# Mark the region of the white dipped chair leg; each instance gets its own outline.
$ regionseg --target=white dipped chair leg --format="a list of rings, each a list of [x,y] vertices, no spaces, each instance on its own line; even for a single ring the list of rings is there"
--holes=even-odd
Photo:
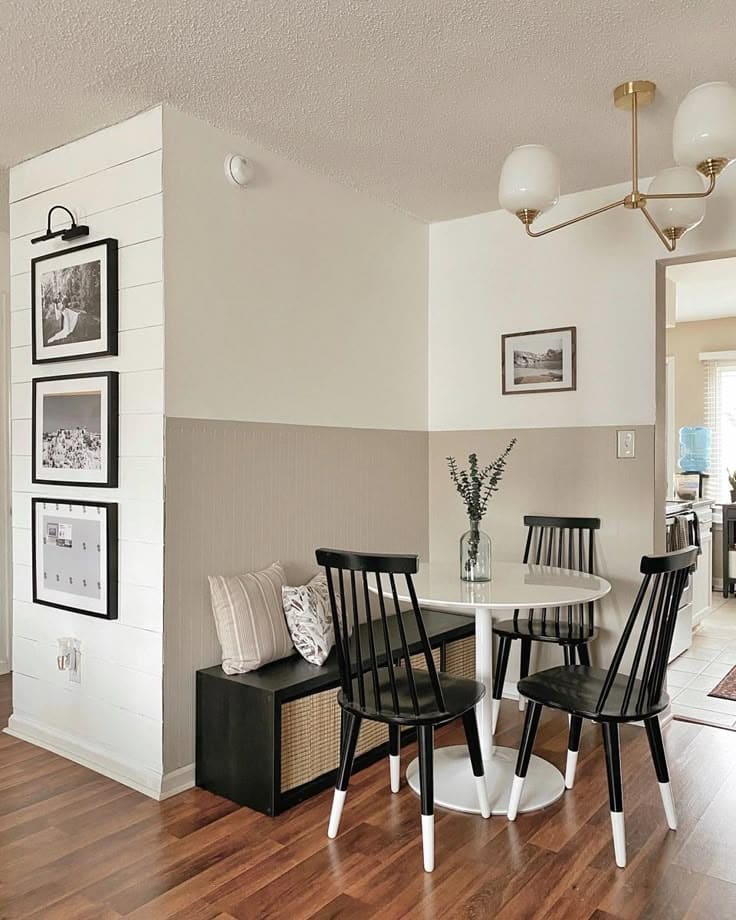
[[[522,696],[520,696],[519,699],[518,707],[520,712],[524,712],[526,708],[526,699]]]
[[[480,811],[483,818],[488,818],[491,816],[491,812],[485,776],[477,776],[475,779],[478,799]]]
[[[434,815],[427,815],[421,814],[423,856],[424,872],[433,872],[435,865],[434,838]]]
[[[501,700],[493,698],[492,703],[492,729],[491,734],[495,735],[501,704]]]
[[[663,805],[668,825],[671,830],[677,830],[677,820],[671,788],[670,782],[659,782],[659,787]]]
[[[675,811],[665,750],[660,726],[657,716],[645,721],[649,744],[656,773],[664,810],[669,828],[673,830],[677,830],[677,819]]]
[[[343,790],[335,789],[332,806],[330,814],[328,829],[328,838],[333,839],[337,836],[345,800],[347,794],[347,790]]]
[[[573,751],[568,749],[567,754],[565,777],[565,786],[568,790],[573,788],[574,785],[576,769],[578,757],[578,751]]]
[[[514,775],[509,800],[507,815],[509,821],[515,821],[517,816],[524,783],[524,777]]]
[[[611,812],[611,818],[613,837],[615,859],[616,865],[620,868],[625,868],[627,863],[625,827],[624,816],[623,812]]]
[[[398,793],[400,790],[400,755],[393,755],[389,754],[390,780],[390,788],[392,793]]]

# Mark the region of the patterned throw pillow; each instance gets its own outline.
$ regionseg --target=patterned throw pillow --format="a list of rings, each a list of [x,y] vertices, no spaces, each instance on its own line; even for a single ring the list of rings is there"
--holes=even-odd
[[[293,647],[284,617],[281,594],[286,579],[283,567],[278,562],[259,572],[237,576],[209,576],[212,606],[216,629],[222,650],[222,667],[226,674],[246,673],[272,661],[278,660],[293,654]]]
[[[293,643],[299,653],[309,662],[316,665],[323,665],[335,643],[335,638],[326,575],[318,574],[307,585],[296,587],[283,586],[282,591],[284,612]]]

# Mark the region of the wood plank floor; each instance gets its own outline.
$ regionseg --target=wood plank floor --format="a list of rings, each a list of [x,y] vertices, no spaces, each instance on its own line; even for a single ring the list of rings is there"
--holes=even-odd
[[[387,764],[380,763],[354,776],[338,840],[328,841],[325,834],[331,794],[325,793],[273,820],[200,790],[191,790],[160,804],[66,760],[5,735],[0,735],[0,917],[87,920],[190,918],[194,920],[373,918],[595,918],[736,918],[736,733],[675,721],[665,731],[680,821],[677,833],[667,831],[643,731],[631,726],[621,732],[630,866],[622,871],[614,868],[602,751],[594,728],[585,726],[575,789],[554,806],[514,823],[438,811],[436,822],[437,869],[431,876],[422,872],[418,801],[406,786],[397,797],[389,794]],[[567,720],[547,713],[540,728],[537,752],[563,768]],[[516,745],[521,717],[514,706],[505,702],[499,742]],[[0,676],[0,725],[5,725],[10,708],[10,679]],[[439,733],[439,744],[458,739],[452,727]]]

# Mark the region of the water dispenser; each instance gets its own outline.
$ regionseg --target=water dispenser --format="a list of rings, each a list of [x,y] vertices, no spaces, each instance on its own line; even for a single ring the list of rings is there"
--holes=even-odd
[[[679,429],[679,464],[681,472],[694,472],[705,473],[709,469],[711,457],[712,435],[711,429],[703,426],[686,426]]]

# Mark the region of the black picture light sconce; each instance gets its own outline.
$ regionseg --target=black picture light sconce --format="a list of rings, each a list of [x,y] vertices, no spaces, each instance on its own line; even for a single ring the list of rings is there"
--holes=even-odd
[[[46,233],[31,240],[31,243],[34,244],[59,237],[64,241],[68,241],[89,235],[89,227],[86,225],[77,224],[73,214],[69,209],[61,205],[54,205],[48,212]],[[55,210],[62,210],[68,215],[72,226],[56,230],[52,230],[52,215]]]

